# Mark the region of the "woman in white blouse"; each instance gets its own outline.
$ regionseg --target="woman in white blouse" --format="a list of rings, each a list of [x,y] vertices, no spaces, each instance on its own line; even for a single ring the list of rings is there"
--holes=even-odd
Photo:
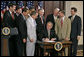
[[[32,11],[34,12],[31,12],[30,16],[27,20],[26,22],[27,26],[27,35],[28,37],[27,38],[26,51],[27,56],[34,56],[35,47],[36,39],[37,41],[36,30],[36,23],[35,19],[36,19],[38,15],[39,14],[35,12],[37,11]]]

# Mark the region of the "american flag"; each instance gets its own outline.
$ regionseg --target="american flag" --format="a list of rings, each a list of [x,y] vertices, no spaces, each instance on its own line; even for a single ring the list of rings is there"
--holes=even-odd
[[[43,1],[38,1],[38,4],[36,8],[36,12],[38,12],[38,8],[39,9],[43,8]]]
[[[38,9],[43,8],[43,1],[38,1]]]
[[[10,10],[8,8],[8,4],[11,3],[17,4],[16,3],[16,1],[1,1],[1,22],[3,20],[3,16],[6,10]]]
[[[34,5],[33,1],[27,1],[27,6],[28,8],[33,7],[34,7]]]
[[[34,2],[32,1],[27,1],[27,7],[29,7],[27,8],[34,7]],[[38,9],[41,8],[43,8],[43,1],[38,1]]]
[[[2,22],[4,12],[6,11],[6,1],[1,1],[1,20]]]
[[[22,10],[24,8],[24,4],[23,1],[19,1],[16,3],[16,1],[1,1],[1,19],[3,19],[3,15],[6,10],[10,10],[8,8],[8,4],[11,3],[12,3],[19,5],[20,8],[21,6]],[[27,8],[34,7],[34,1],[26,1],[27,6],[26,4]],[[43,1],[38,1],[38,5],[36,9],[38,12],[38,9],[43,8]]]
[[[20,8],[23,9],[24,8],[24,4],[23,1],[18,1],[17,3]]]

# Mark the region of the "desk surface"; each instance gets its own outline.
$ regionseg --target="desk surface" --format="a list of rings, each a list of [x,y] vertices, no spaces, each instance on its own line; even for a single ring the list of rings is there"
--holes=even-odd
[[[72,42],[70,41],[66,41],[62,40],[64,41],[60,41],[52,42],[47,42],[37,41],[37,43],[42,44],[55,44],[57,42],[61,42],[63,44],[72,44]]]
[[[70,49],[71,51],[70,47],[72,43],[71,41],[63,41],[65,40],[61,41],[51,42],[47,42],[37,41],[37,42],[39,45],[40,49],[38,50],[41,50],[41,47],[44,51],[44,55],[45,57],[45,53],[47,49],[54,49],[54,44],[57,42],[61,42],[63,45],[63,49],[61,50],[62,52],[63,57],[64,55],[64,51],[63,53],[64,49],[64,48],[68,47],[68,51],[69,49],[68,54],[69,56],[70,54]],[[41,54],[42,53],[39,53],[39,57]]]

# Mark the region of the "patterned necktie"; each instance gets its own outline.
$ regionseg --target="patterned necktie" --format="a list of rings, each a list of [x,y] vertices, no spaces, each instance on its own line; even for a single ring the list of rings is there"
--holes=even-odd
[[[61,28],[63,24],[63,19],[61,19]]]

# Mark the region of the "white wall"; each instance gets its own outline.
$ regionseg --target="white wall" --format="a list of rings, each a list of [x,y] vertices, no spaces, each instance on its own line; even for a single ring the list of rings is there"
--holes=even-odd
[[[79,15],[81,17],[82,21],[82,28],[81,32],[82,30],[81,35],[81,39],[80,39],[78,44],[81,45],[83,44],[83,1],[66,1],[65,4],[65,9],[66,15],[67,17],[71,15],[70,13],[71,7],[76,7],[77,9],[77,15]]]

